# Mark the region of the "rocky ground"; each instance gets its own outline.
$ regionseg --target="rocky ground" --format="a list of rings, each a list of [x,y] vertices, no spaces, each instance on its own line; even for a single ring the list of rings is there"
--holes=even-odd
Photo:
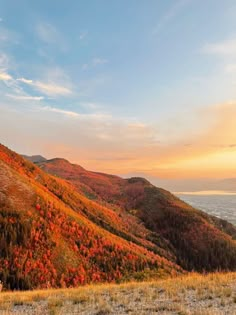
[[[113,314],[128,314],[132,315],[141,314],[149,314],[210,315],[226,314],[231,315],[236,315],[236,273],[231,273],[221,274],[217,273],[204,276],[196,274],[165,280],[140,283],[128,283],[119,285],[107,284],[82,287],[75,289],[43,290],[38,291],[24,292],[0,293],[0,315],[18,314],[25,315],[56,315],[61,314],[65,315],[76,314],[106,315]]]

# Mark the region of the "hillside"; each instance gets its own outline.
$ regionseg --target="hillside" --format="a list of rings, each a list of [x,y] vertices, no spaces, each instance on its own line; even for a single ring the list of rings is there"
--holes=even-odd
[[[87,211],[102,214],[103,210],[114,226],[116,218],[115,213],[111,210],[96,204],[75,192],[73,187],[62,180],[54,178],[42,171],[33,164],[1,145],[0,150],[0,217],[1,237],[0,278],[3,282],[5,288],[18,289],[74,286],[91,282],[110,281],[118,281],[137,278],[141,279],[151,275],[159,277],[182,272],[180,267],[147,249],[154,245],[139,236],[133,236],[142,246],[115,235],[89,220],[85,212]],[[145,233],[146,229],[140,229],[139,233]],[[125,228],[125,223],[120,229]]]
[[[123,179],[116,176],[90,172],[63,159],[55,159],[43,162],[36,165],[0,144],[0,221],[1,235],[0,278],[4,284],[4,288],[17,289],[29,289],[59,287],[72,287],[81,284],[100,282],[118,282],[130,280],[142,280],[148,278],[161,278],[183,273],[187,270],[236,270],[236,244],[233,238],[236,234],[236,228],[226,222],[209,216],[192,208],[164,190],[155,187],[144,179],[139,178]]]
[[[146,180],[142,178],[137,178],[123,179],[119,177],[100,173],[92,172],[86,170],[80,166],[72,164],[65,160],[59,159],[53,159],[37,164],[45,171],[63,178],[75,186],[79,192],[83,193],[90,198],[101,204],[105,203],[110,207],[118,209],[116,211],[132,215],[132,218],[139,218],[141,225],[143,225],[151,232],[147,237],[151,242],[169,252],[168,258],[172,257],[183,268],[188,270],[209,271],[220,269],[235,269],[236,265],[236,253],[235,249],[236,227],[225,221],[217,218],[195,209],[168,192],[152,185]],[[225,255],[225,250],[227,253],[227,259]]]
[[[139,283],[135,282],[122,284],[113,284],[91,285],[74,289],[40,290],[25,292],[10,292],[0,294],[0,314],[4,315],[17,314],[31,315],[35,314],[40,315],[46,315],[50,314],[59,315],[78,314],[85,315],[89,314],[98,315],[121,315],[128,314],[132,315],[141,314],[158,314],[210,315],[236,315],[236,273],[230,273],[224,274],[218,273],[206,275],[192,274],[182,277],[171,279]]]

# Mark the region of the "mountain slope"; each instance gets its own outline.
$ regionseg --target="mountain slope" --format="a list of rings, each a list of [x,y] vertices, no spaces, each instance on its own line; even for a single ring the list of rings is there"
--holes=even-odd
[[[81,195],[73,191],[73,187],[62,180],[46,174],[30,162],[3,146],[0,146],[0,226],[1,230],[0,245],[1,249],[0,262],[0,278],[6,288],[17,289],[74,286],[85,283],[105,281],[117,281],[153,275],[157,277],[180,272],[181,268],[175,264],[146,249],[145,244],[138,245],[114,234],[89,220],[84,210],[85,207],[94,212],[101,211],[101,206],[91,202]]]
[[[236,270],[236,245],[233,237],[236,231],[234,226],[194,209],[166,191],[155,187],[143,178],[122,179],[116,176],[90,172],[63,159],[55,159],[34,164],[0,144],[0,227],[2,232],[0,238],[0,278],[6,287],[18,289],[74,286],[91,282],[120,281],[131,279],[143,279],[147,277],[160,277],[181,273],[185,270]]]
[[[90,189],[90,195],[98,203],[109,205],[127,213],[140,220],[140,225],[144,224],[150,232],[147,237],[151,242],[167,251],[172,259],[186,270],[210,271],[220,269],[228,270],[229,269],[235,270],[236,266],[236,227],[224,220],[222,220],[195,209],[168,192],[152,185],[147,180],[140,178],[123,179],[116,176],[93,172],[88,171],[79,166],[72,164],[65,160],[57,159],[53,159],[39,164],[40,168],[65,179],[76,187],[77,191],[84,192],[85,196]]]

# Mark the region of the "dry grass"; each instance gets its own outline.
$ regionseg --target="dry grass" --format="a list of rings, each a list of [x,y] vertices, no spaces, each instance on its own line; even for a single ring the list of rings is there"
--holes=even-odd
[[[139,283],[113,284],[92,285],[71,289],[45,290],[22,292],[2,292],[0,295],[0,314],[33,314],[37,315],[88,314],[100,315],[121,314],[160,314],[199,315],[214,315],[227,314],[232,315],[236,314],[236,273],[219,273],[204,275],[194,274],[165,280],[153,281]]]

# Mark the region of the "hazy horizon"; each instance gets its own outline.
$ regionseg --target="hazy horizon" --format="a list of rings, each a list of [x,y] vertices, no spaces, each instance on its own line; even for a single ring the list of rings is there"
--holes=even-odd
[[[149,180],[154,185],[168,190],[175,194],[180,195],[186,194],[199,195],[236,195],[236,178],[215,179],[203,178],[199,178],[185,179],[187,178],[179,179],[164,179],[153,176],[147,176],[143,173],[127,173],[125,174],[119,174],[119,176],[123,178],[136,177],[143,177]],[[66,159],[63,157],[53,157],[49,158],[40,154],[29,156],[21,153],[21,155],[32,161],[35,161],[31,159],[35,157],[37,161],[39,157],[46,160],[61,159]],[[100,170],[88,169],[86,170],[93,171],[98,171]],[[108,172],[108,174],[116,175],[118,174],[113,174]],[[83,167],[85,166],[75,163]],[[72,161],[68,161],[69,163]]]

